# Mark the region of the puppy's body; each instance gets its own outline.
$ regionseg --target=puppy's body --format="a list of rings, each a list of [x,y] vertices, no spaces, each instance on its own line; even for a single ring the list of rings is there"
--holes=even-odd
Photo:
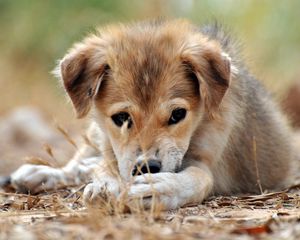
[[[93,182],[87,185],[84,194],[86,202],[96,201],[99,194],[105,189],[118,196],[124,183],[131,183],[127,190],[130,197],[144,196],[144,205],[149,207],[154,190],[158,193],[160,202],[168,209],[199,202],[211,194],[230,194],[240,192],[260,192],[260,186],[264,189],[275,189],[285,187],[292,174],[294,159],[289,129],[285,120],[265,90],[247,71],[238,58],[238,47],[216,26],[199,29],[184,21],[167,21],[142,23],[130,26],[113,26],[94,35],[74,47],[61,62],[59,71],[67,91],[80,118],[92,111],[93,121],[89,130],[90,139],[100,148],[99,152],[89,146],[84,146],[67,166],[61,169],[52,169],[48,167],[26,165],[17,170],[11,177],[15,186],[36,192],[41,190],[88,181],[90,175],[95,169]],[[132,176],[139,171],[144,175]]]

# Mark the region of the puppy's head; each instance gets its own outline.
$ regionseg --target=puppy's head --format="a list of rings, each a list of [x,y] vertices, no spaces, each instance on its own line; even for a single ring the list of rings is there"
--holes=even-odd
[[[203,119],[211,119],[217,112],[222,99],[229,85],[230,75],[230,61],[222,52],[219,44],[203,35],[193,26],[183,21],[142,23],[130,26],[111,26],[87,38],[81,43],[75,45],[63,59],[60,64],[60,71],[64,86],[74,106],[78,117],[84,117],[92,108],[95,120],[106,136],[117,160],[120,173],[123,178],[127,179],[133,174],[149,171],[153,173],[158,172],[175,172],[181,168],[183,158],[188,148],[193,133]]]

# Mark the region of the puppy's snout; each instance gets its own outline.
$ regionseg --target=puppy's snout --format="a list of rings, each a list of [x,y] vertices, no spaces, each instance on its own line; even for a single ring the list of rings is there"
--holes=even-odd
[[[151,159],[146,162],[138,163],[136,164],[132,172],[132,176],[139,175],[147,173],[156,173],[160,172],[161,167],[161,163],[160,162],[156,160]]]

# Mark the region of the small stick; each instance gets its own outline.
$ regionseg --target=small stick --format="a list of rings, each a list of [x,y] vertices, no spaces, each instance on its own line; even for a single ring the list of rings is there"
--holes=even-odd
[[[58,124],[56,124],[56,127],[60,133],[64,136],[67,141],[77,149],[78,149],[78,147],[76,143],[72,139],[69,135],[66,130],[65,130]]]
[[[84,141],[87,145],[91,147],[98,152],[101,152],[99,148],[96,144],[92,143],[86,134],[83,134],[82,137]]]
[[[54,164],[55,167],[59,167],[60,166],[59,162],[55,157],[53,153],[52,147],[48,144],[46,142],[43,146],[44,149],[51,158],[53,160]]]
[[[259,187],[260,193],[263,194],[263,190],[261,185],[261,181],[260,179],[258,167],[257,160],[257,152],[256,139],[254,135],[253,137],[253,151],[254,159],[255,167],[256,175],[257,183]]]

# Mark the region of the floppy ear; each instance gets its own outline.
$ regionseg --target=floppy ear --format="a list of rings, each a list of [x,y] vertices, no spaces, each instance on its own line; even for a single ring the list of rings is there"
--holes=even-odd
[[[230,59],[227,55],[223,53],[218,45],[213,43],[207,42],[204,46],[196,47],[193,50],[189,49],[189,52],[184,55],[184,60],[185,64],[188,64],[196,76],[199,82],[199,89],[201,97],[204,102],[204,106],[210,117],[214,117],[214,114],[218,108],[228,88],[230,83],[231,73],[231,64]]]
[[[77,118],[81,118],[87,115],[92,106],[93,100],[97,93],[104,75],[108,69],[108,65],[105,63],[103,55],[100,48],[95,45],[89,45],[84,43],[75,46],[61,61],[58,67],[63,83],[64,87],[70,98],[76,111]]]

